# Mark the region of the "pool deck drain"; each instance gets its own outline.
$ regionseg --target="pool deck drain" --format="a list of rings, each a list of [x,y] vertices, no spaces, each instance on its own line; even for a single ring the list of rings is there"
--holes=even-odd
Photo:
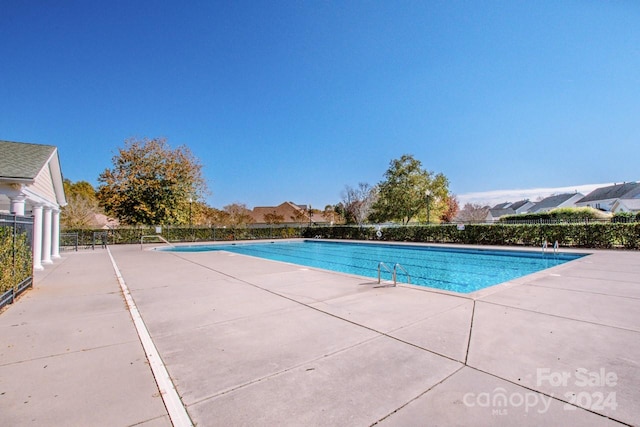
[[[640,425],[640,253],[597,250],[590,256],[467,296],[458,296],[416,287],[374,288],[370,279],[224,253],[157,253],[135,245],[110,247],[114,259],[182,402],[195,425],[577,425]],[[35,288],[0,315],[0,410],[9,425],[122,425],[165,426],[172,425],[136,334],[106,250],[62,254],[64,258],[36,275]]]

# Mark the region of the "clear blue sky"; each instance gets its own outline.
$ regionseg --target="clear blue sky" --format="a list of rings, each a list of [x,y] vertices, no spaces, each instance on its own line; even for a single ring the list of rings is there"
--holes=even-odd
[[[455,194],[513,188],[549,187],[640,180],[640,3],[636,1],[332,1],[22,1],[0,0],[0,139],[55,145],[59,147],[64,177],[94,183],[128,137],[166,137],[172,146],[187,145],[204,164],[204,172],[212,194],[206,201],[217,208],[233,202],[246,203],[249,207],[278,204],[286,200],[321,208],[339,202],[345,185],[380,182],[391,159],[412,153],[428,170],[445,173]]]

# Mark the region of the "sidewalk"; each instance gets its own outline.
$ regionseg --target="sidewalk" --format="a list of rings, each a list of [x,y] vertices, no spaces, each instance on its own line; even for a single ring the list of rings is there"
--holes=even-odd
[[[131,426],[158,427],[171,425],[154,379],[124,301],[110,261],[105,250],[64,253],[62,258],[35,275],[35,287],[0,315],[0,424],[8,426]]]

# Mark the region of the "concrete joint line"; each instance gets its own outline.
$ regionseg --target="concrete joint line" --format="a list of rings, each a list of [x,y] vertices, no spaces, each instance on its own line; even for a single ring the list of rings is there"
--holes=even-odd
[[[472,336],[473,325],[475,314],[476,302],[475,298],[473,301],[473,305],[472,310],[471,319],[469,327],[469,335],[467,343],[467,350],[465,356],[464,365],[467,366],[467,364],[470,348]]]
[[[153,341],[147,328],[137,308],[128,288],[108,247],[107,251],[111,260],[117,279],[119,283],[140,340],[145,352],[147,358],[172,424],[175,427],[193,427],[193,424],[183,404]]]
[[[337,315],[323,310],[321,308],[313,306],[276,292],[245,280],[215,269],[178,255],[173,255],[179,258],[203,268],[210,270],[230,278],[236,281],[250,286],[268,293],[290,301],[307,308],[340,320],[371,331],[391,339],[428,352],[445,358],[453,361],[466,364],[466,357],[464,362],[455,359],[451,357],[419,346],[391,335],[392,331],[386,333]],[[474,311],[475,309],[475,299],[474,302]],[[403,328],[398,328],[398,330]]]

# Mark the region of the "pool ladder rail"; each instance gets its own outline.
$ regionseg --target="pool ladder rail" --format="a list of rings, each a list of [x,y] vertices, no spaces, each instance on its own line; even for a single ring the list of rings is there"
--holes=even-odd
[[[557,255],[559,247],[558,241],[556,240],[553,245],[553,254],[556,255]],[[542,244],[542,253],[545,254],[548,247],[548,243],[547,240],[544,240]]]
[[[166,239],[162,236],[158,234],[154,235],[145,235],[141,236],[140,242],[141,246],[141,251],[143,248],[143,246],[145,238],[151,239],[152,238],[158,239],[171,247],[175,247],[176,246],[172,244]]]
[[[406,275],[408,284],[411,284],[411,279],[409,274],[405,268],[400,265],[402,264],[397,263],[394,265],[392,270],[386,263],[382,262],[378,262],[378,284],[382,283],[381,282],[381,272],[383,268],[389,272],[392,276],[393,284],[388,284],[376,286],[377,287],[387,287],[392,286],[397,287],[397,282],[398,270],[400,270]]]

